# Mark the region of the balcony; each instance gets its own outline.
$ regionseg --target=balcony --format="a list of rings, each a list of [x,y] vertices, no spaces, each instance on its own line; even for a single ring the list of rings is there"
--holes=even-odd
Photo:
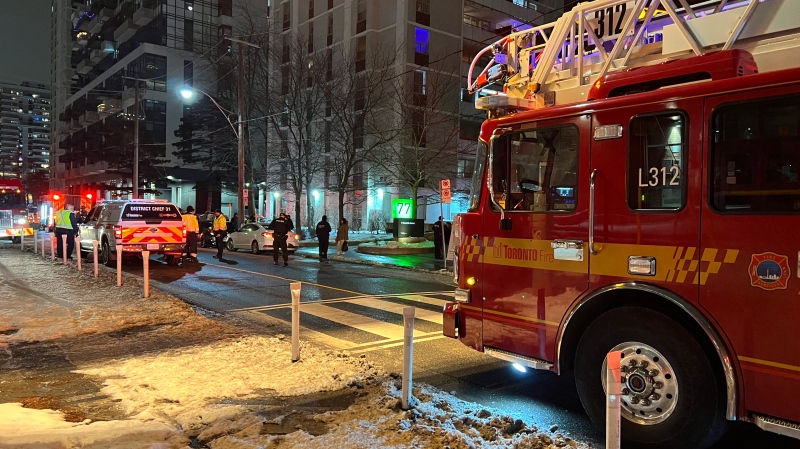
[[[77,69],[78,73],[83,74],[87,74],[91,71],[94,66],[92,62],[87,59],[84,59],[78,64]]]
[[[70,123],[70,125],[69,129],[72,131],[76,131],[82,129],[83,127],[80,123],[78,119],[72,119]]]
[[[133,17],[133,22],[138,26],[143,26],[148,24],[154,18],[156,13],[154,9],[146,7],[148,5],[144,5],[134,12]]]
[[[79,119],[79,123],[83,126],[87,126],[100,120],[100,116],[98,112],[92,111],[86,111]]]
[[[109,168],[109,163],[106,161],[100,161],[93,164],[79,167],[79,173],[82,175],[92,175],[96,174],[103,173]]]
[[[121,24],[114,32],[114,39],[117,43],[121,43],[126,41],[134,36],[139,27],[130,19],[128,19]]]
[[[98,62],[104,58],[105,54],[102,50],[97,49],[90,51],[90,60],[93,64]]]
[[[116,113],[122,110],[122,101],[115,99],[107,99],[102,103],[97,106],[97,112],[101,115],[99,116],[103,118]]]

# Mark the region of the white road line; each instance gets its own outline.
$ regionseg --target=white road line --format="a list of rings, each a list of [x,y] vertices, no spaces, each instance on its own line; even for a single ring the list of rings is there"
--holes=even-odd
[[[343,349],[345,351],[353,353],[361,353],[374,351],[399,346],[404,344],[403,340],[398,342],[387,342],[387,343],[362,349],[360,346],[356,346]],[[435,340],[436,339],[444,338],[444,335],[437,333],[439,335],[428,335],[422,336],[418,338],[414,338],[415,343],[419,342]]]
[[[405,305],[382,300],[378,298],[365,298],[361,299],[355,299],[347,302],[355,304],[402,315],[404,308],[409,307]],[[415,317],[416,318],[436,323],[440,325],[443,324],[443,316],[441,312],[437,312],[426,310],[427,309],[416,308]]]
[[[395,339],[403,337],[403,326],[395,325],[362,315],[345,311],[324,305],[320,304],[309,304],[301,307],[302,312],[309,313],[319,317],[374,334],[381,336],[388,339]]]

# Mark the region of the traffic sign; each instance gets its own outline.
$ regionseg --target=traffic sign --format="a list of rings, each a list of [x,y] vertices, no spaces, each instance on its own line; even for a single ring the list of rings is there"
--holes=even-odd
[[[448,187],[448,189],[444,189],[441,191],[441,195],[442,203],[451,203],[451,191]]]
[[[249,190],[247,189],[243,189],[243,202],[244,206],[248,206],[249,200]]]
[[[448,179],[442,179],[440,182],[440,186],[441,190],[450,189],[450,180]]]

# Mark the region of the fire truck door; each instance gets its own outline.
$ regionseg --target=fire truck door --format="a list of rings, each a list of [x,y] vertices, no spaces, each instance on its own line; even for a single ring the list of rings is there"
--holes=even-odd
[[[554,361],[554,343],[559,324],[567,308],[588,287],[588,270],[586,246],[588,235],[589,142],[590,116],[582,116],[516,125],[493,138],[491,144],[490,182],[491,190],[484,213],[483,258],[483,346],[546,361]]]
[[[745,406],[748,411],[800,422],[800,327],[798,323],[800,312],[800,152],[800,84],[789,87],[763,89],[709,98],[705,103],[707,135],[712,137],[706,147],[705,193],[709,196],[703,203],[701,238],[704,251],[718,251],[717,261],[725,254],[723,262],[714,268],[718,273],[700,281],[700,303],[713,317],[729,340],[740,367]]]

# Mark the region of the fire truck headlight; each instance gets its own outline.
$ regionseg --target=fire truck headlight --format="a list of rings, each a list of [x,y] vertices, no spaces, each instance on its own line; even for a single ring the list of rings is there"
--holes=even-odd
[[[23,225],[28,223],[28,220],[25,218],[20,218],[18,219],[17,220],[17,224]]]
[[[466,281],[467,285],[471,286],[475,285],[476,281],[477,280],[473,277],[470,277],[466,279]]]

